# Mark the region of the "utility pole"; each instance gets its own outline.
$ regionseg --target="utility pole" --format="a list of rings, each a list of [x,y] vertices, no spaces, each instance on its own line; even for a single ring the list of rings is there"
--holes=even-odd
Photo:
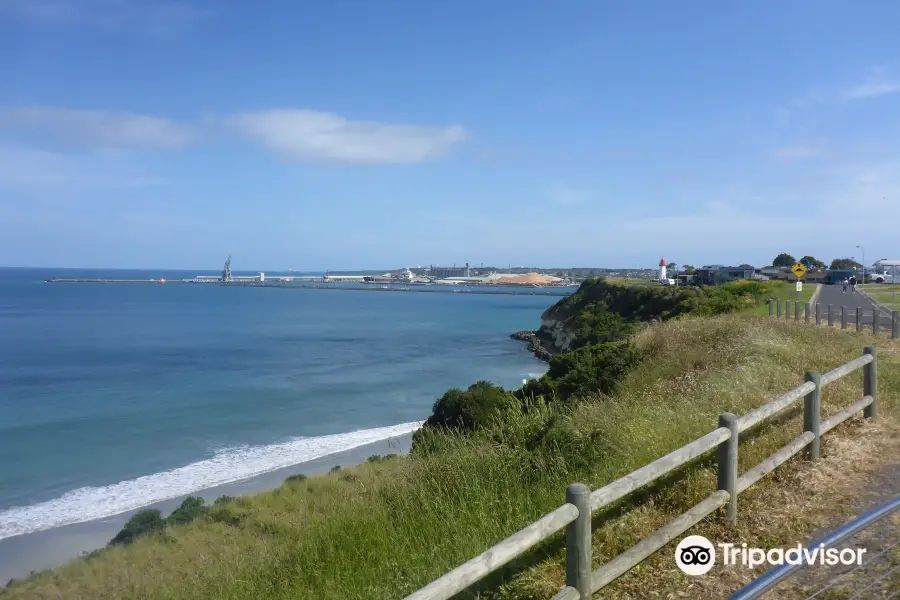
[[[865,275],[866,271],[865,258],[865,251],[864,246],[858,245],[855,247],[862,250],[862,284],[865,284]]]

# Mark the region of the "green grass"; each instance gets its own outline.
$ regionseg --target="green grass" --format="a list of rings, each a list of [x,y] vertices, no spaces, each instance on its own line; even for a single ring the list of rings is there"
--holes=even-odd
[[[508,418],[476,436],[441,435],[442,453],[369,463],[295,483],[232,503],[228,508],[239,526],[197,521],[43,574],[9,588],[2,598],[241,599],[397,599],[408,594],[562,504],[566,485],[582,480],[595,489],[714,429],[721,411],[742,414],[802,382],[806,369],[827,370],[857,357],[872,339],[865,334],[732,315],[712,318],[686,318],[646,327],[634,341],[647,355],[612,397],[593,396],[562,411],[543,406]],[[621,552],[710,493],[715,485],[714,467],[706,458],[669,483],[647,492],[621,516],[610,513],[595,515],[594,566]],[[558,590],[565,568],[560,534],[486,583],[480,597],[546,599]],[[742,472],[792,439],[801,429],[801,416],[795,412],[788,419],[768,425],[740,447]],[[895,419],[900,405],[895,390],[900,389],[900,345],[881,337],[879,370],[882,413]],[[861,375],[857,373],[829,387],[822,400],[825,416],[861,397]],[[741,522],[759,522],[754,509],[771,485],[771,477],[741,496]],[[656,570],[640,568],[608,589],[610,596],[641,588]],[[780,526],[740,539],[755,543],[794,542],[795,529]],[[696,531],[715,536],[723,531],[718,517],[706,520]]]
[[[662,287],[664,286],[659,281],[647,279],[637,278],[613,277],[604,277],[605,281],[611,284],[630,286]]]
[[[892,291],[892,286],[889,284],[867,284],[859,287],[864,290],[875,300],[890,310],[900,310],[900,285],[897,286],[896,297]]]
[[[793,314],[793,305],[797,298],[796,286],[794,282],[776,282],[770,282],[774,289],[771,298],[782,301],[787,300],[791,301]],[[800,299],[801,303],[809,302],[816,289],[816,284],[811,284],[805,283],[800,294]],[[754,316],[764,316],[768,315],[768,302],[743,311],[743,314]]]

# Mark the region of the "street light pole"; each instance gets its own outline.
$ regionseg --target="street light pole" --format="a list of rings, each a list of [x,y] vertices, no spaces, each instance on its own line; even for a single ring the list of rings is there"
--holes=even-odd
[[[865,284],[865,275],[866,271],[865,258],[865,251],[864,246],[858,245],[855,247],[861,249],[862,253],[862,284]]]

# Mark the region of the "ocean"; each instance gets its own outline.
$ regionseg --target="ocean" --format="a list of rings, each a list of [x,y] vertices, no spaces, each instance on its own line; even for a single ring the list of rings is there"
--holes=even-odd
[[[483,380],[517,388],[525,378],[540,376],[547,368],[508,335],[516,330],[537,328],[541,313],[560,298],[546,295],[497,295],[229,287],[211,284],[85,284],[45,283],[46,278],[161,278],[176,280],[214,272],[137,271],[49,269],[0,269],[0,539],[115,515],[156,502],[251,477],[413,431],[430,414],[433,403],[445,390]]]

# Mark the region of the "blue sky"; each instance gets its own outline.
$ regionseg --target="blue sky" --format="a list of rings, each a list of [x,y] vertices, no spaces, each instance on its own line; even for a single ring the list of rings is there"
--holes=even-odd
[[[110,267],[218,268],[229,252],[237,269],[348,269],[462,262],[551,266],[654,266],[661,256],[680,263],[767,263],[780,251],[830,258],[865,253],[867,259],[900,257],[900,3],[802,0],[787,2],[536,0],[361,0],[244,2],[235,0],[0,0],[0,265]]]

